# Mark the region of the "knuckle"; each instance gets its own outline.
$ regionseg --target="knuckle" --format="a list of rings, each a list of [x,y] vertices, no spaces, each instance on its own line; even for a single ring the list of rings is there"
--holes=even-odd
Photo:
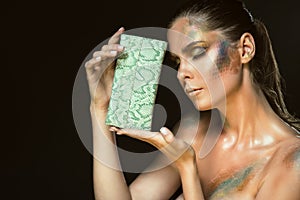
[[[114,50],[118,50],[119,44],[114,44],[113,46]]]
[[[95,51],[93,54],[93,57],[97,57],[99,53],[99,51]]]
[[[84,66],[86,67],[84,68],[89,68],[90,64],[90,60],[86,62]]]
[[[108,45],[104,45],[104,47],[103,45],[101,49],[104,50],[108,49]]]

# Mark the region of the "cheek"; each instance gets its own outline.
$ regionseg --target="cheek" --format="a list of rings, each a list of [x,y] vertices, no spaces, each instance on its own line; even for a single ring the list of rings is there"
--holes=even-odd
[[[200,78],[202,79],[205,86],[205,94],[207,95],[203,95],[202,98],[199,98],[199,105],[209,105],[212,107],[216,107],[213,105],[217,105],[220,100],[224,99],[225,95],[226,95],[225,91],[224,86],[222,75],[219,70],[216,64],[213,60],[209,59],[211,60],[205,62],[205,67],[198,71],[200,71],[201,76]]]
[[[221,62],[218,61],[220,61],[218,58],[217,54],[214,52],[210,52],[203,60],[199,60],[199,62],[195,65],[198,66],[198,71],[204,80],[207,84],[212,84],[219,80],[221,74],[219,66]]]
[[[204,66],[199,68],[199,72],[201,73],[201,77],[205,82],[209,96],[212,105],[216,105],[225,99],[234,91],[241,85],[242,78],[241,71],[241,64],[238,52],[230,49],[231,48],[226,48],[226,44],[222,44],[220,49],[213,51],[208,55],[209,59],[204,60],[198,64]]]
[[[206,56],[197,63],[197,66],[199,66],[199,71],[207,81],[214,81],[220,78],[220,74],[222,74],[226,72],[226,71],[230,69],[229,67],[231,62],[231,59],[229,53],[229,43],[225,41],[220,41],[216,46],[211,49],[213,50],[208,51]]]
[[[220,80],[225,86],[233,84],[237,82],[241,78],[241,74],[242,64],[240,59],[239,52],[235,49],[231,48],[227,42],[225,41],[226,42],[221,42],[218,46],[217,51],[216,49],[215,54],[211,56],[213,61],[212,66],[214,66],[210,68],[210,72],[209,76],[213,82],[214,81]]]
[[[226,93],[227,98],[230,94],[238,89],[242,83],[242,65],[238,51],[236,50],[229,49],[228,52],[228,57],[229,63],[223,66],[223,67],[220,71],[219,76],[221,77]]]
[[[219,70],[223,70],[223,68],[225,68],[230,64],[229,49],[229,43],[225,41],[221,41],[218,45],[217,50],[217,57],[215,63],[216,61],[216,66],[217,66]]]
[[[230,47],[230,44],[226,41],[222,41],[218,43],[217,48],[217,54],[215,62],[220,74],[233,73],[233,74],[238,73],[239,69],[240,69],[241,63],[238,50],[233,48],[234,47]]]

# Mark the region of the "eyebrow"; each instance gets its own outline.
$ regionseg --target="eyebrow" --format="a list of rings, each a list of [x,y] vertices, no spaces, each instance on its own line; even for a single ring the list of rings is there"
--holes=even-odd
[[[195,41],[190,43],[185,47],[182,49],[182,53],[184,54],[188,52],[188,50],[189,52],[191,48],[196,44],[201,43],[205,43],[205,41],[201,40],[199,41]]]

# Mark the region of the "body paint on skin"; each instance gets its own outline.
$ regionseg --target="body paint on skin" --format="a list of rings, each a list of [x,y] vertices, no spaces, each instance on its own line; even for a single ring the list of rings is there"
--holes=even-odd
[[[295,162],[295,166],[297,170],[300,170],[300,150],[298,150],[295,154],[294,158]]]
[[[230,59],[228,51],[229,47],[230,47],[229,42],[225,41],[220,41],[218,51],[218,56],[216,62],[216,64],[219,70],[220,70],[225,67],[229,65],[230,63]]]
[[[230,178],[220,183],[210,196],[211,199],[215,198],[219,198],[226,197],[231,191],[242,190],[243,190],[244,186],[250,181],[251,177],[251,172],[253,172],[254,166],[250,166],[235,174]]]
[[[296,145],[292,145],[289,150],[284,160],[283,160],[287,167],[289,168],[293,168],[295,167],[298,171],[299,169],[300,170],[300,147],[299,144],[294,144]],[[300,171],[299,171],[299,173],[300,175]]]
[[[296,171],[296,173],[299,179],[298,179],[300,182],[300,147],[298,142],[297,144],[291,145],[289,150],[287,154],[283,160],[287,168],[287,170],[291,170]]]
[[[217,57],[215,61],[216,68],[212,70],[212,76],[215,78],[219,78],[220,74],[221,73],[226,71],[227,70],[228,70],[230,63],[230,59],[228,51],[229,47],[229,43],[227,41],[223,40],[217,44]]]
[[[198,27],[194,25],[186,25],[184,28],[184,29],[183,33],[189,37],[190,39],[195,40],[201,38],[201,36],[200,32],[199,27]]]
[[[294,156],[295,163],[295,167],[298,173],[298,177],[300,182],[300,150],[299,150],[297,151],[296,152]]]
[[[232,61],[231,58],[231,45],[227,40],[221,39],[220,40],[217,45],[217,57],[215,61],[216,69],[213,69],[212,74],[214,78],[219,78],[220,73],[222,73],[226,71],[233,70],[230,66]],[[184,26],[183,33],[189,37],[192,41],[199,40],[201,37],[205,42],[205,38],[203,34],[203,33],[198,26],[189,24],[191,25],[188,25]],[[203,46],[207,47],[207,43]]]
[[[200,38],[199,37],[200,33],[199,35],[198,31],[194,30],[192,30],[188,32],[187,35],[192,39]]]
[[[241,66],[241,62],[239,59],[238,52],[234,50],[235,47],[225,40],[220,40],[222,41],[219,41],[217,49],[218,53],[217,58],[215,62],[216,62],[217,70],[216,68],[213,72],[213,76],[216,77],[217,77],[222,73],[227,72],[234,73],[238,73],[240,64]]]

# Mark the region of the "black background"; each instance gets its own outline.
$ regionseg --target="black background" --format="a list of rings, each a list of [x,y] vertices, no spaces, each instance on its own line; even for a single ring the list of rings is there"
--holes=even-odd
[[[4,21],[3,39],[6,57],[4,61],[2,77],[4,89],[2,99],[7,100],[7,104],[3,104],[3,110],[9,111],[4,115],[8,122],[3,124],[7,129],[3,131],[1,168],[2,196],[11,199],[93,199],[92,178],[92,158],[81,142],[76,131],[72,116],[72,90],[77,71],[88,54],[97,44],[106,39],[122,26],[128,29],[140,27],[165,27],[175,11],[184,1],[161,0],[143,1],[86,1],[11,1],[10,5],[4,6],[1,16]],[[262,19],[268,27],[281,72],[286,81],[288,108],[299,115],[300,111],[298,87],[300,83],[299,76],[299,65],[300,61],[299,50],[300,43],[299,30],[299,23],[300,13],[295,5],[296,1],[288,0],[283,2],[265,1],[245,1],[253,15]]]

